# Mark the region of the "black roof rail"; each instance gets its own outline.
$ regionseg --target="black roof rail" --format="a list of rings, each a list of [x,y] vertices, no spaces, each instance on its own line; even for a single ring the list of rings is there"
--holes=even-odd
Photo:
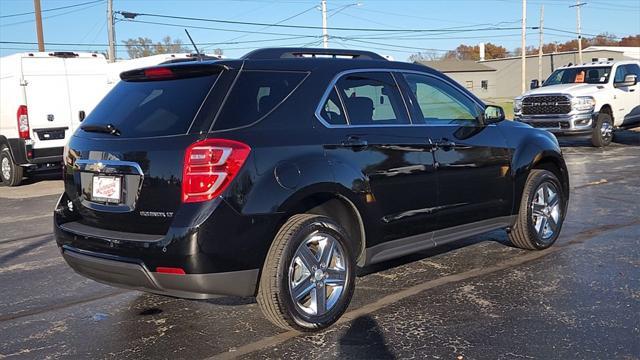
[[[356,50],[336,49],[314,48],[264,48],[252,51],[241,58],[245,60],[261,60],[276,59],[299,58],[327,58],[371,60],[388,60],[375,52]]]
[[[80,56],[76,53],[72,52],[59,51],[55,51],[57,52],[52,52],[48,54],[49,56],[65,58],[72,58]]]

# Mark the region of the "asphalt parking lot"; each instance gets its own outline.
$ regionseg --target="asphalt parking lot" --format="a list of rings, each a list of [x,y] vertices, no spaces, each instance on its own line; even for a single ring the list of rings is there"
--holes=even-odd
[[[113,288],[78,276],[62,261],[51,234],[51,212],[61,190],[61,182],[51,177],[38,179],[21,188],[0,188],[0,358],[54,358],[119,359],[162,358],[180,359],[269,358],[353,358],[376,359],[403,358],[474,359],[556,358],[569,359],[640,359],[640,132],[628,131],[617,134],[616,143],[605,149],[592,148],[586,140],[570,139],[561,142],[571,176],[571,197],[568,215],[558,243],[546,251],[528,252],[511,247],[504,232],[494,232],[362,270],[351,307],[337,325],[313,335],[281,331],[262,317],[254,299],[222,297],[205,301],[189,301]]]

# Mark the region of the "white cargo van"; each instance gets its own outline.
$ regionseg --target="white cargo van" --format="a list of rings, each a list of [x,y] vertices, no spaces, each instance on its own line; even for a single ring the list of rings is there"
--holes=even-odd
[[[107,62],[102,54],[62,52],[35,52],[15,54],[0,58],[0,186],[18,186],[25,175],[32,171],[59,166],[61,162],[63,149],[68,139],[88,113],[93,109],[106,93],[108,89]]]

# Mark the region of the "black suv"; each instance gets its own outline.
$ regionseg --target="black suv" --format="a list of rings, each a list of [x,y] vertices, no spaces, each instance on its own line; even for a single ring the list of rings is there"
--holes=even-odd
[[[354,290],[356,269],[491,230],[506,229],[516,247],[544,250],[557,240],[564,219],[569,193],[568,173],[555,136],[518,122],[504,121],[503,109],[485,104],[445,75],[424,66],[389,61],[374,53],[359,51],[279,48],[257,50],[240,59],[169,64],[121,73],[122,80],[84,121],[64,151],[64,191],[55,210],[55,235],[65,261],[78,273],[107,284],[184,298],[203,299],[217,295],[254,296],[267,318],[282,328],[305,330],[324,328],[336,321],[347,308]]]

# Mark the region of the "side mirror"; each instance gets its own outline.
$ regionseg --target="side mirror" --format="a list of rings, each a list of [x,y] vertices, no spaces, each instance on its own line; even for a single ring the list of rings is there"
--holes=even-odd
[[[625,76],[624,81],[615,83],[614,84],[615,87],[624,87],[633,86],[637,84],[637,76],[634,74],[629,74]]]
[[[503,108],[499,106],[491,105],[487,105],[484,111],[483,119],[484,125],[501,122],[501,121],[505,120],[505,113]]]
[[[540,84],[538,79],[533,79],[535,80],[532,80],[530,84],[530,88],[531,90],[536,89],[540,87]]]

